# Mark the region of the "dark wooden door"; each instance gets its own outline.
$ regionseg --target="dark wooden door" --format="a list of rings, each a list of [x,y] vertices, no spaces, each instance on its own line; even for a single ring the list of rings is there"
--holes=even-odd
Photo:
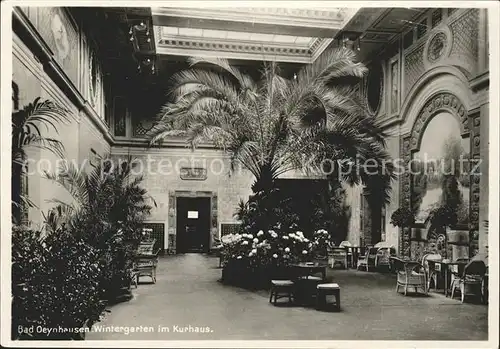
[[[180,253],[203,253],[209,251],[210,231],[210,198],[185,198],[181,197],[177,199],[177,251]]]

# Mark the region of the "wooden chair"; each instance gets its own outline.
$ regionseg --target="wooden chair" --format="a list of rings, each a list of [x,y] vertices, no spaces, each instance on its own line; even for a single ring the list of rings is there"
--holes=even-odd
[[[421,288],[427,296],[427,285],[426,274],[424,266],[420,263],[415,261],[404,261],[396,258],[394,261],[394,266],[397,272],[397,281],[396,292],[399,292],[399,287],[404,287],[404,294],[406,297],[409,287],[414,288],[416,294],[418,292],[418,288]]]
[[[434,283],[434,288],[437,289],[438,285],[438,275],[436,267],[436,262],[441,261],[443,257],[439,254],[427,254],[423,256],[422,260],[422,264],[427,273],[427,291],[431,290],[430,289],[431,283],[432,280]]]
[[[450,284],[449,293],[445,296],[451,295],[451,292],[453,288],[453,286],[460,278],[463,274],[464,268],[468,263],[471,260],[468,258],[458,258],[454,261],[461,264],[456,265],[452,265],[450,266],[451,270],[449,270],[450,274],[450,281],[449,286]]]
[[[135,267],[135,274],[137,282],[138,283],[140,276],[146,276],[151,277],[153,283],[156,283],[156,270],[158,262],[158,256],[160,249],[154,254],[141,254],[136,256]]]
[[[361,268],[366,268],[366,272],[370,270],[370,267],[375,268],[376,264],[376,258],[378,250],[378,248],[372,247],[367,248],[366,253],[364,257],[359,257],[357,264],[357,271]]]
[[[451,298],[453,298],[456,289],[460,289],[461,297],[461,302],[463,303],[468,292],[472,288],[476,290],[475,294],[482,295],[481,288],[486,272],[486,266],[484,262],[480,260],[475,260],[470,262],[464,267],[463,274],[458,276],[455,280],[451,286]]]

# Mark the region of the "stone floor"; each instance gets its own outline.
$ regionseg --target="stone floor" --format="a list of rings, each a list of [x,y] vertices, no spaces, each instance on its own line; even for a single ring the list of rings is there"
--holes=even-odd
[[[217,258],[202,255],[190,254],[162,258],[159,264],[156,284],[147,284],[147,277],[134,292],[134,297],[131,301],[113,306],[104,320],[96,325],[93,331],[87,334],[87,340],[219,340],[285,340],[289,339],[304,340],[487,340],[488,324],[488,307],[480,304],[461,304],[458,298],[453,300],[432,292],[429,297],[417,296],[405,296],[395,292],[395,276],[388,274],[350,270],[328,270],[328,278],[333,278],[341,287],[342,311],[329,313],[301,307],[275,307],[268,303],[268,293],[263,291],[254,292],[223,285],[217,281],[221,274]],[[188,327],[183,333],[179,332],[184,327]],[[97,332],[97,326],[101,326],[101,332]],[[127,329],[136,332],[124,333]]]

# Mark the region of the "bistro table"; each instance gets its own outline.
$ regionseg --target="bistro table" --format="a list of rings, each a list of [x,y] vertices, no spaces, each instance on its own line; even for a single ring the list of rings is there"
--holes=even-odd
[[[350,246],[346,247],[348,250],[352,255],[351,260],[351,268],[356,268],[357,266],[357,262],[359,258],[359,256],[364,256],[366,248],[363,246]]]
[[[313,262],[301,262],[303,263],[292,264],[291,267],[296,271],[299,276],[305,276],[307,277],[312,274],[321,273],[322,275],[322,279],[325,280],[326,278],[326,265],[321,263]]]
[[[448,296],[449,287],[448,280],[451,276],[451,269],[455,266],[457,266],[457,272],[459,275],[464,272],[463,271],[465,267],[468,263],[467,261],[459,261],[453,262],[449,260],[444,260],[440,261],[436,261],[435,263],[437,268],[438,264],[439,266],[436,271],[440,274],[444,276],[444,292],[445,296]]]
[[[323,282],[326,278],[326,271],[327,265],[322,263],[314,262],[303,262],[290,265],[292,272],[296,278],[295,282],[295,299],[296,303],[305,306],[314,304],[313,300],[316,295],[317,285]],[[310,276],[317,273],[322,273],[322,278]]]

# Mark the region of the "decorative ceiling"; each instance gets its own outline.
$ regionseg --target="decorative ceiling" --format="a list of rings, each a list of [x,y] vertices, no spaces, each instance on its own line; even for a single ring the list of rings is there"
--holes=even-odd
[[[285,8],[257,8],[205,9],[160,7],[151,9],[152,19],[156,44],[156,53],[162,55],[222,57],[229,59],[265,61],[269,60],[294,63],[311,63],[329,46],[333,39],[353,17],[358,12],[357,8],[301,9]]]

